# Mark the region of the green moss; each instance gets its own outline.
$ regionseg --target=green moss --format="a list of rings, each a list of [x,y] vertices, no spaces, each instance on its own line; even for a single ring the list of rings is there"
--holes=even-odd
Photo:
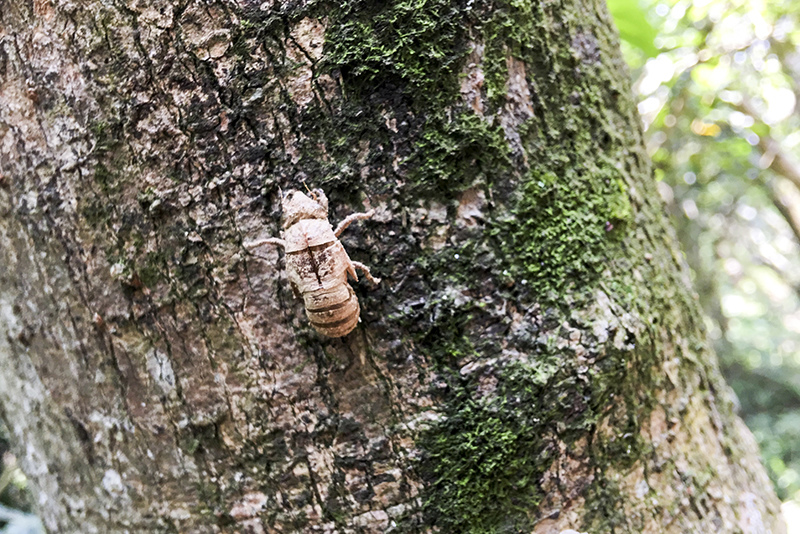
[[[94,154],[99,158],[94,168],[93,181],[98,186],[99,194],[95,194],[93,189],[91,194],[79,199],[81,213],[90,227],[96,230],[107,230],[114,213],[114,198],[121,194],[123,181],[120,176],[120,171],[124,166],[123,156],[118,153],[120,129],[118,125],[104,121],[89,122],[88,127],[94,138]]]
[[[112,172],[102,163],[97,163],[95,167],[94,178],[95,182],[100,186],[102,192],[106,195],[113,195],[119,191],[118,177]]]
[[[477,271],[493,269],[491,249],[470,240],[456,250],[448,249],[420,258],[417,263],[420,270],[435,281],[433,293],[422,311],[409,317],[408,331],[416,334],[415,345],[428,354],[441,376],[441,420],[426,428],[417,442],[426,455],[419,470],[427,485],[423,494],[426,523],[451,533],[497,533],[530,531],[537,520],[536,509],[543,496],[539,484],[557,453],[554,448],[557,439],[569,447],[579,439],[590,436],[605,417],[623,417],[611,423],[616,432],[610,439],[594,439],[590,456],[598,474],[587,490],[588,523],[603,526],[598,532],[619,531],[619,491],[601,475],[609,466],[622,471],[641,458],[647,449],[639,434],[639,415],[654,402],[647,395],[656,388],[649,379],[648,360],[658,353],[651,344],[630,338],[626,350],[592,343],[590,336],[582,344],[583,350],[599,359],[593,366],[580,372],[571,348],[561,348],[559,325],[567,322],[586,332],[592,327],[566,318],[572,310],[552,308],[542,315],[542,330],[534,331],[527,337],[497,334],[492,338],[529,353],[528,358],[506,365],[491,363],[486,369],[464,377],[460,368],[465,362],[487,360],[502,353],[501,347],[486,344],[485,329],[498,321],[476,296],[493,290],[485,286],[492,276]],[[610,182],[608,190],[618,195],[622,194],[616,182]],[[627,408],[618,414],[608,412],[610,408],[621,404]],[[496,380],[496,390],[486,386]]]
[[[534,509],[539,497],[535,482],[541,440],[529,439],[531,425],[538,425],[530,420],[530,414],[509,404],[509,400],[498,396],[485,401],[474,397],[469,384],[459,384],[450,409],[443,421],[431,427],[420,442],[427,454],[425,461],[420,471],[429,485],[424,506],[430,522],[447,532],[489,533],[502,531],[502,525],[510,523],[520,528],[527,518],[526,510]]]
[[[531,43],[535,40],[546,38],[545,27],[543,23],[542,3],[528,0],[510,0],[495,3],[494,9],[490,8],[488,13],[480,27],[485,45],[484,75],[487,97],[494,107],[501,107],[506,97],[506,85],[508,77],[507,57],[521,58],[526,56],[532,47]]]
[[[591,526],[591,532],[601,532],[611,534],[618,532],[629,532],[627,518],[625,517],[624,506],[625,499],[630,498],[623,495],[615,482],[607,478],[602,470],[596,470],[594,482],[586,492],[586,501],[584,521],[584,526]]]
[[[476,115],[470,110],[458,113],[452,120],[442,119],[429,121],[419,140],[416,144],[415,151],[409,162],[413,169],[412,175],[414,192],[418,195],[422,193],[435,193],[438,199],[451,197],[457,192],[478,183],[490,184],[498,180],[511,169],[510,150],[503,131],[499,125],[493,126],[483,118]]]
[[[138,269],[138,275],[140,280],[144,287],[153,288],[162,280],[168,279],[167,270],[167,260],[164,252],[159,251],[157,252],[150,252],[144,257],[141,265]]]
[[[81,214],[85,220],[91,227],[96,229],[103,228],[107,223],[111,215],[112,211],[109,207],[106,201],[97,198],[94,198],[84,201],[80,208]]]
[[[121,132],[120,125],[101,120],[89,123],[88,128],[94,137],[95,147],[95,152],[106,154],[110,150],[118,146]]]
[[[524,61],[531,81],[544,76],[552,87],[556,76],[575,76],[577,61],[570,47],[550,41],[557,38],[569,43],[571,38],[552,34],[552,23],[540,3],[528,0],[480,1],[468,6],[443,0],[394,1],[387,4],[360,0],[346,3],[332,14],[326,32],[325,69],[341,71],[345,95],[355,97],[358,111],[342,124],[324,126],[325,118],[307,131],[311,154],[317,138],[324,139],[327,152],[338,160],[328,170],[314,173],[335,188],[360,180],[352,148],[364,138],[380,144],[385,136],[368,125],[384,121],[369,111],[399,93],[414,103],[415,112],[424,121],[411,139],[412,147],[403,163],[409,182],[404,192],[414,198],[429,195],[444,203],[475,183],[507,190],[515,181],[521,194],[506,203],[507,212],[489,228],[496,241],[503,271],[535,293],[556,302],[569,289],[596,281],[615,252],[632,212],[622,174],[598,150],[598,139],[603,139],[607,127],[589,106],[575,106],[570,94],[537,94],[537,115],[518,127],[528,167],[523,169],[513,154],[497,114],[505,103],[508,56]],[[458,76],[472,40],[485,46],[481,63],[489,102],[483,117],[460,103]],[[587,100],[596,100],[591,83],[575,79],[576,94]],[[387,162],[377,159],[373,163],[386,168]]]
[[[604,474],[610,468],[622,473],[647,454],[651,446],[642,440],[639,430],[639,415],[651,406],[649,373],[626,365],[631,361],[648,368],[644,358],[653,354],[653,348],[645,345],[624,350],[585,346],[586,351],[604,350],[596,365],[581,375],[569,349],[558,349],[556,344],[539,341],[535,357],[498,367],[495,363],[467,374],[454,370],[454,359],[479,361],[483,351],[471,352],[473,344],[463,329],[473,318],[461,323],[455,313],[439,321],[425,341],[434,346],[434,356],[442,371],[442,419],[426,428],[418,442],[425,455],[419,471],[425,481],[424,508],[427,523],[453,533],[497,533],[530,531],[537,520],[536,509],[543,496],[540,484],[543,476],[559,453],[556,442],[564,442],[569,449],[579,440],[592,435],[600,422],[609,417],[613,434],[607,437],[595,434],[587,443],[591,450],[585,456],[595,474],[592,483],[586,488],[587,508],[585,523],[594,532],[613,532],[625,522],[619,512],[621,496],[615,485]]]
[[[199,449],[201,444],[201,440],[193,437],[185,440],[181,444],[182,448],[186,453],[190,455],[194,455]]]
[[[388,2],[353,0],[339,3],[332,12],[326,35],[326,63],[330,69],[340,69],[346,81],[345,92],[370,93],[383,88],[388,83],[407,87],[419,101],[445,101],[456,97],[458,88],[457,75],[462,59],[467,51],[464,40],[466,9],[449,0],[396,0]]]
[[[157,192],[151,187],[147,187],[145,190],[141,191],[137,194],[137,200],[143,210],[146,211],[158,200]]]
[[[619,249],[619,240],[632,216],[630,202],[618,172],[613,168],[590,163],[582,166],[572,164],[564,167],[560,176],[553,172],[531,173],[529,180],[522,184],[518,198],[505,217],[493,224],[492,233],[497,238],[509,270],[514,277],[522,280],[537,294],[556,299],[567,289],[595,281]]]
[[[477,272],[482,271],[488,276],[494,269],[496,258],[491,248],[481,243],[476,239],[469,239],[440,251],[422,255],[415,262],[419,269],[436,282],[437,288],[448,288],[467,287],[473,283]]]
[[[552,462],[555,451],[546,445],[552,442],[552,433],[557,426],[563,440],[570,441],[586,430],[586,420],[591,418],[591,410],[587,410],[574,417],[559,421],[574,401],[566,385],[575,387],[576,383],[559,363],[554,354],[533,363],[514,363],[503,369],[498,375],[497,389],[485,396],[478,389],[480,378],[451,376],[448,382],[453,391],[448,397],[447,408],[441,421],[429,427],[419,442],[427,454],[420,471],[428,484],[424,508],[429,522],[447,532],[460,533],[491,533],[529,531],[535,522],[535,510],[542,496],[539,486],[540,478]]]
[[[464,291],[464,280],[456,279],[442,283],[448,287],[436,292],[425,306],[428,311],[410,319],[417,325],[432,317],[424,332],[417,332],[416,345],[425,349],[441,376],[435,388],[440,392],[441,419],[425,428],[417,443],[425,455],[418,471],[427,485],[422,499],[426,524],[438,527],[445,533],[505,533],[530,531],[537,520],[536,509],[542,498],[541,478],[557,455],[556,440],[570,445],[592,433],[601,419],[608,416],[608,408],[621,402],[630,409],[623,414],[626,420],[613,422],[618,434],[606,441],[596,440],[591,457],[601,471],[611,464],[623,469],[642,457],[644,446],[639,437],[636,407],[646,404],[635,384],[646,382],[625,364],[640,358],[635,352],[583,345],[586,351],[604,350],[599,362],[582,377],[570,349],[559,348],[557,330],[544,338],[505,337],[505,343],[529,347],[531,357],[506,364],[486,361],[501,349],[484,345],[481,324],[491,320],[491,313],[474,300],[460,298]],[[591,504],[601,518],[603,510],[615,511],[618,501],[600,479],[589,488],[588,494],[599,498]],[[566,319],[555,309],[545,315],[545,323],[557,328]],[[464,361],[487,362],[487,368],[464,373],[460,368]],[[420,268],[439,269],[427,261]],[[649,354],[649,348],[643,345],[640,349]]]

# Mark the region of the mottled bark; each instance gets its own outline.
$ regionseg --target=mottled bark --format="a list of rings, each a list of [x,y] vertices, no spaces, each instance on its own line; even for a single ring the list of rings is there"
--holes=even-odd
[[[625,70],[605,6],[596,1],[466,0],[319,1],[4,0],[0,9],[0,415],[7,421],[19,459],[31,480],[44,522],[52,532],[561,532],[780,532],[778,505],[715,364],[678,249],[655,191]],[[343,339],[324,339],[307,324],[300,301],[293,298],[278,249],[249,253],[241,244],[278,235],[279,190],[305,184],[327,191],[334,225],[349,213],[375,208],[376,216],[350,228],[342,239],[350,254],[384,280],[378,289],[357,285],[363,323]]]

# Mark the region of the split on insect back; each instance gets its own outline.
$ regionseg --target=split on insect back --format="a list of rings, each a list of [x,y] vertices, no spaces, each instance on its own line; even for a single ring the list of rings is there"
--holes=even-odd
[[[296,296],[303,298],[307,316],[313,327],[320,333],[329,337],[342,337],[351,332],[359,322],[360,308],[357,298],[347,279],[348,275],[357,281],[356,269],[360,270],[370,282],[377,285],[381,280],[372,276],[368,267],[350,259],[339,239],[342,232],[354,221],[372,217],[374,211],[352,214],[343,220],[334,231],[328,219],[328,200],[322,189],[315,189],[307,195],[297,190],[290,190],[282,195],[282,217],[283,239],[271,238],[246,244],[245,248],[252,249],[267,244],[283,247],[285,251],[287,275]]]

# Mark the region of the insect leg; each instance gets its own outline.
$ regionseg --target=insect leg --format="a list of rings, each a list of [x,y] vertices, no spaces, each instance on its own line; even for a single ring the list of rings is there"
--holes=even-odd
[[[365,265],[361,263],[356,261],[351,261],[352,265],[357,269],[362,271],[364,275],[371,283],[375,285],[379,284],[381,280],[380,278],[376,278],[372,276],[369,268]]]
[[[279,246],[285,249],[285,241],[281,239],[277,238],[269,238],[262,240],[258,241],[249,243],[245,243],[244,246],[247,249],[251,249],[259,247],[266,244],[270,244]]]
[[[336,228],[334,232],[335,236],[339,237],[344,230],[352,223],[357,220],[370,219],[374,214],[374,210],[370,210],[365,213],[355,213],[350,215],[340,222]]]

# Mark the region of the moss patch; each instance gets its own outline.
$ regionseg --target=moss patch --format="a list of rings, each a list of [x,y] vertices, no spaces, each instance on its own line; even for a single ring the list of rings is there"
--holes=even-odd
[[[546,379],[537,381],[537,376],[547,375],[549,368],[541,373],[527,372],[516,373],[517,380],[505,380],[497,394],[489,399],[476,398],[474,382],[453,377],[457,384],[448,404],[450,408],[444,420],[430,428],[420,442],[427,454],[420,472],[429,485],[424,506],[430,523],[448,532],[488,533],[497,532],[511,532],[530,526],[530,512],[535,509],[540,497],[536,482],[543,469],[549,462],[547,454],[542,455],[543,441],[535,430],[547,426],[546,414],[537,409]]]
[[[529,56],[533,40],[546,39],[546,30],[541,2],[533,2],[529,0],[511,0],[498,2],[486,2],[490,5],[483,23],[480,27],[485,45],[484,73],[487,97],[496,108],[502,105],[506,95],[506,85],[508,77],[506,59],[510,56],[518,58]]]
[[[534,173],[522,186],[516,202],[511,209],[502,219],[495,222],[491,231],[498,241],[512,275],[523,280],[537,294],[556,301],[566,289],[583,286],[597,279],[619,248],[619,240],[632,216],[632,212],[625,185],[615,169],[592,164],[582,167],[571,165],[564,167],[562,177],[550,171],[538,175]]]
[[[455,97],[458,86],[456,78],[462,59],[467,51],[464,41],[466,9],[450,0],[398,0],[387,2],[357,0],[340,3],[334,11],[326,35],[326,62],[329,68],[340,69],[348,85],[343,89],[358,93],[379,91],[389,84],[405,86],[421,101],[447,101]]]
[[[420,472],[428,484],[424,505],[428,522],[448,532],[476,534],[529,531],[537,519],[534,513],[543,495],[539,487],[542,476],[558,453],[553,447],[555,434],[560,440],[570,443],[592,428],[599,414],[581,400],[591,397],[591,387],[577,379],[574,370],[560,362],[556,353],[533,362],[511,364],[500,371],[491,368],[488,373],[498,377],[497,389],[486,396],[480,391],[481,376],[451,376],[448,382],[451,389],[447,399],[444,418],[426,431],[419,442],[427,453]]]
[[[502,178],[503,174],[511,173],[510,150],[502,129],[498,126],[492,126],[484,119],[469,111],[461,111],[451,120],[438,119],[431,124],[427,125],[415,147],[415,152],[409,161],[413,169],[413,188],[417,194],[424,193],[434,193],[437,198],[451,198],[455,193],[478,183],[490,184]]]

